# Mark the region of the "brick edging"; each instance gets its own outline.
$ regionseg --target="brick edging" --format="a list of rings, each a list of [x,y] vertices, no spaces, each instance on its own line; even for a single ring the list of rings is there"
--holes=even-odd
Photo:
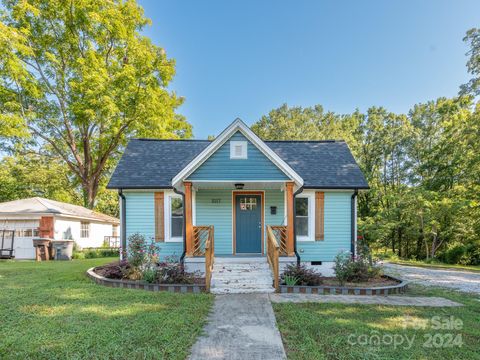
[[[180,293],[200,293],[206,291],[205,285],[193,284],[152,284],[141,281],[126,280],[116,279],[109,279],[99,275],[94,272],[94,267],[88,269],[86,273],[87,276],[98,284],[109,287],[125,288],[134,289],[139,289],[151,291],[164,291]]]
[[[295,293],[318,294],[322,295],[326,294],[339,295],[381,295],[400,294],[405,292],[408,286],[408,282],[388,275],[383,275],[395,281],[399,281],[399,284],[387,286],[366,288],[364,287],[353,287],[331,286],[297,286],[279,285],[279,293]]]

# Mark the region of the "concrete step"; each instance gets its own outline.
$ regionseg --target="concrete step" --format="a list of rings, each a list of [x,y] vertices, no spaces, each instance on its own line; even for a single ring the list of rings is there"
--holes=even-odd
[[[215,294],[260,293],[270,293],[274,292],[272,274],[265,257],[244,257],[238,258],[215,258],[214,267],[212,274],[211,292]]]
[[[219,288],[211,288],[211,293],[220,295],[221,294],[239,294],[258,293],[274,293],[275,291],[276,290],[272,287],[258,288],[242,288],[223,287]]]

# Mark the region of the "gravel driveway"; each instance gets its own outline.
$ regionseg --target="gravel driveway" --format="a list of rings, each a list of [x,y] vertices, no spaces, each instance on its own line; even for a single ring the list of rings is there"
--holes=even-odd
[[[385,263],[384,266],[385,273],[390,274],[415,283],[428,286],[437,286],[455,289],[466,292],[470,292],[480,294],[480,273],[454,270],[438,269],[434,269]]]

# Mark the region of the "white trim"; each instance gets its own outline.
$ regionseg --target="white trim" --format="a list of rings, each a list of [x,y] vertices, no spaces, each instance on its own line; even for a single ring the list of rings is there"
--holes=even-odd
[[[171,237],[171,198],[178,198],[182,199],[181,195],[176,193],[173,191],[164,191],[164,220],[165,242],[183,242],[183,236],[177,237]]]
[[[314,229],[315,223],[315,192],[305,190],[305,191],[297,195],[296,198],[308,198],[308,236],[301,236],[297,235],[297,241],[315,241],[315,227]],[[294,214],[294,219],[296,218],[296,214]]]
[[[282,184],[286,182],[286,180],[190,180],[190,182],[195,183],[233,183],[231,184],[238,183],[282,183]]]
[[[248,142],[246,141],[230,141],[230,159],[248,159],[248,145],[247,147]],[[236,150],[237,146],[241,146],[241,154],[239,155],[236,154]]]
[[[272,150],[255,134],[248,127],[243,121],[238,118],[228,127],[209,145],[174,177],[172,181],[172,186],[177,187],[202,164],[219,148],[237,131],[239,131],[253,144],[271,161],[285,173],[288,177],[294,181],[299,188],[303,185],[303,179],[284,161]]]

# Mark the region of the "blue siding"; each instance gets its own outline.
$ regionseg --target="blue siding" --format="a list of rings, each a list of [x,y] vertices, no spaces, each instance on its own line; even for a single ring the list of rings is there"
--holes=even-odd
[[[196,170],[189,176],[189,180],[230,180],[234,181],[257,180],[288,180],[288,177],[274,164],[254,145],[249,142],[240,132],[237,132],[211,156]],[[247,149],[248,159],[230,159],[230,140],[239,141],[248,141]]]
[[[196,192],[196,225],[214,225],[215,255],[232,255],[232,190],[200,190]],[[212,199],[221,201],[213,203]]]
[[[126,227],[127,243],[129,236],[135,233],[139,233],[145,236],[146,240],[149,242],[154,238],[155,232],[154,205],[154,192],[125,192],[126,204]],[[160,255],[162,259],[166,256],[174,255],[180,257],[183,251],[183,242],[159,242],[158,244],[160,248]]]
[[[342,250],[350,251],[351,231],[351,192],[325,192],[325,216],[324,221],[325,239],[322,241],[301,241],[297,242],[297,249],[301,257],[301,261],[332,261],[338,252]]]
[[[196,225],[214,225],[215,231],[215,255],[233,255],[232,208],[232,190],[200,190],[196,192]],[[265,225],[282,225],[285,223],[284,216],[284,193],[279,190],[265,190]],[[270,206],[277,206],[277,215],[271,215],[270,211]],[[221,202],[212,203],[212,199],[217,199]]]

